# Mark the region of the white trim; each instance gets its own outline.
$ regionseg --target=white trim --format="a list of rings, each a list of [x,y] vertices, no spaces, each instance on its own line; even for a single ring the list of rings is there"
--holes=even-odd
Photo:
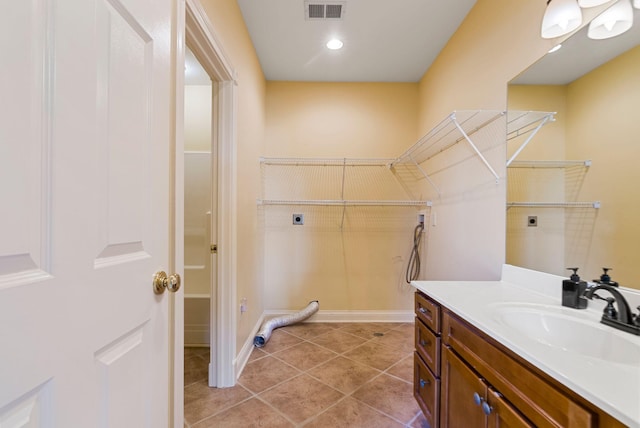
[[[184,80],[185,28],[185,7],[184,0],[173,0],[172,5],[173,21],[172,48],[173,72],[173,100],[174,126],[173,169],[172,209],[173,231],[172,249],[173,261],[170,271],[175,272],[184,277],[184,138]],[[170,391],[169,425],[175,428],[182,427],[184,423],[184,286],[177,292],[171,294],[170,304],[172,321],[171,332],[173,350],[170,387],[174,390]]]
[[[261,326],[265,319],[265,314],[263,313],[254,326],[250,334],[247,338],[242,348],[238,354],[234,362],[234,366],[236,375],[236,380],[239,378],[246,365],[253,350],[254,346],[253,341],[255,336],[258,332]]]
[[[304,322],[333,322],[337,323],[348,322],[398,322],[400,323],[413,322],[415,315],[413,310],[383,310],[379,311],[373,310],[320,310]],[[266,310],[263,314],[263,318],[271,318],[276,316],[293,314],[299,312],[292,310]]]
[[[186,38],[193,53],[213,80],[213,120],[214,124],[213,147],[217,149],[218,172],[217,177],[217,243],[218,247],[217,260],[217,287],[212,284],[212,294],[216,301],[212,308],[212,318],[211,339],[212,347],[209,376],[209,385],[219,387],[233,386],[236,380],[234,365],[234,359],[236,348],[236,306],[235,302],[236,286],[236,246],[237,237],[234,213],[237,199],[236,178],[237,169],[236,162],[236,73],[220,44],[210,21],[198,0],[186,0]]]

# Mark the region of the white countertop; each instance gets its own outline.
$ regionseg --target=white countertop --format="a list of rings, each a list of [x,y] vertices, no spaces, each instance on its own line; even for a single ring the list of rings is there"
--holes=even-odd
[[[412,285],[477,328],[623,423],[634,428],[640,428],[640,337],[600,324],[603,303],[590,301],[586,311],[561,307],[561,277],[505,265],[501,281],[413,281]],[[608,355],[606,360],[583,354],[538,340],[506,324],[500,318],[499,314],[512,307],[523,308],[527,311],[547,310],[561,314],[565,313],[603,329],[605,338],[629,340],[631,346],[617,354],[614,346],[607,340],[592,345],[603,347],[602,352]],[[640,303],[640,292],[621,288],[634,312]],[[601,296],[611,297],[604,291]],[[637,345],[639,352],[633,352]]]

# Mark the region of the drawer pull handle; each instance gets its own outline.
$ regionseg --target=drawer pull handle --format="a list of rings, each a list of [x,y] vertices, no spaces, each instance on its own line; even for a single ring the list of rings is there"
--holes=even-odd
[[[493,409],[483,397],[481,397],[477,392],[473,394],[473,399],[475,404],[481,406],[482,410],[485,415],[489,415],[492,413]]]
[[[427,346],[430,344],[430,341],[423,339],[421,339],[420,343],[422,347]]]
[[[428,314],[431,312],[423,307],[420,307],[419,310],[422,314]]]
[[[484,401],[476,391],[473,396],[474,403],[477,405],[481,405],[483,402]]]
[[[427,385],[430,385],[430,381],[428,380],[420,379],[420,387],[423,388]]]

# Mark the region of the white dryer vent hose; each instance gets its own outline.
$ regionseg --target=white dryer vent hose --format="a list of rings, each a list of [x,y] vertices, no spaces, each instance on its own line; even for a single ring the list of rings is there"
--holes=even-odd
[[[260,330],[255,337],[253,342],[255,347],[262,348],[269,339],[273,330],[277,328],[303,321],[318,311],[319,307],[319,302],[315,300],[310,302],[306,308],[296,313],[273,318],[264,322],[262,325]]]

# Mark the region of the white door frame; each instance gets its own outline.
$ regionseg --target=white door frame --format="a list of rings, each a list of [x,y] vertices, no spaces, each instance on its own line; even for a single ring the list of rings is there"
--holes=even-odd
[[[212,141],[212,154],[217,157],[217,210],[214,214],[217,225],[217,286],[211,285],[215,303],[211,309],[211,344],[212,350],[209,367],[209,385],[215,387],[232,387],[236,381],[234,362],[236,350],[236,244],[237,240],[235,210],[237,193],[236,186],[236,72],[225,54],[205,11],[198,0],[179,0],[177,5],[176,60],[176,140],[180,142],[176,147],[176,183],[183,186],[184,74],[184,60],[185,40],[189,41],[189,47],[212,80],[213,91],[212,122],[213,126]],[[175,347],[174,370],[176,377],[183,373],[184,317],[184,294],[177,296],[175,308]],[[183,201],[176,201],[176,230],[180,230],[175,249],[176,259],[182,271],[184,265],[183,222]],[[177,427],[182,425],[183,379],[175,379],[174,404],[174,419]]]

